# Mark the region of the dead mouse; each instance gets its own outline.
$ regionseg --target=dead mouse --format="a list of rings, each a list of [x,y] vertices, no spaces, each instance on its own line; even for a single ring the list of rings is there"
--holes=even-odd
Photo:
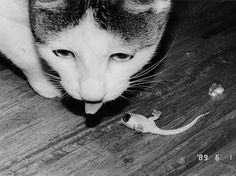
[[[172,135],[181,133],[187,130],[193,126],[198,120],[200,118],[208,114],[209,114],[209,112],[202,114],[198,116],[190,123],[183,127],[176,129],[167,130],[161,129],[156,126],[155,121],[156,120],[160,117],[161,113],[162,112],[154,110],[151,117],[147,118],[141,115],[133,113],[129,113],[125,114],[121,120],[121,123],[130,128],[142,133],[150,133],[164,135]]]

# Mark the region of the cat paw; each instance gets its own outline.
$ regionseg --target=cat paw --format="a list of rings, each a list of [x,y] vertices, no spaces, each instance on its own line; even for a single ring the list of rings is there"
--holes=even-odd
[[[61,97],[62,95],[60,91],[55,87],[47,80],[43,79],[39,79],[41,80],[29,80],[29,83],[32,88],[40,95],[46,98],[50,98]]]

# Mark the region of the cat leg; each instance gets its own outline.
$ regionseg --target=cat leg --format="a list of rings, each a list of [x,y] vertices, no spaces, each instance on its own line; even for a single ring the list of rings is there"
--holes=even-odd
[[[33,68],[33,67],[25,69],[22,69],[27,78],[30,85],[38,94],[46,98],[48,98],[61,97],[61,93],[47,78],[43,73],[41,69],[42,68],[35,68],[38,67],[39,66],[34,65],[37,67]]]
[[[44,97],[49,98],[60,97],[61,93],[47,78],[44,74],[42,70],[38,56],[34,46],[33,37],[30,30],[29,26],[22,25],[0,17],[1,22],[0,23],[0,50],[18,67],[22,70],[27,78],[29,83],[34,90],[39,94]]]
[[[46,98],[50,98],[59,97],[61,96],[61,92],[52,84],[44,74],[41,67],[40,63],[37,57],[34,56],[34,54],[29,54],[29,52],[28,52],[24,54],[20,51],[15,49],[13,54],[8,52],[7,55],[14,64],[21,69],[27,78],[28,81],[31,87],[40,95]]]

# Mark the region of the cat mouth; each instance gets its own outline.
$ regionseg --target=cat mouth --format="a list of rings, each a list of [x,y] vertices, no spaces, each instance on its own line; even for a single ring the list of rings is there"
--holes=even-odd
[[[85,102],[85,113],[88,114],[94,114],[100,109],[103,104],[103,102],[95,103],[91,103]]]

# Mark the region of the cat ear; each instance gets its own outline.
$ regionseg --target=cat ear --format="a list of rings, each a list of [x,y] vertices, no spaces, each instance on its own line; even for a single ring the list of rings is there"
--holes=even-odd
[[[129,12],[137,14],[140,13],[147,11],[151,9],[157,11],[155,12],[160,13],[169,10],[169,9],[171,5],[171,0],[129,0],[127,1],[128,0],[124,1],[125,7]]]
[[[35,3],[35,7],[38,8],[45,9],[49,9],[53,10],[64,6],[64,2],[65,4],[64,0],[36,0]]]

